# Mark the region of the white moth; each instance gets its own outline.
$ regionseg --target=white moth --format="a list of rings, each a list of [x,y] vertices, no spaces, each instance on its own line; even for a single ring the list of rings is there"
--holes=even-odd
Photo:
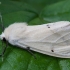
[[[10,44],[18,46],[22,48],[26,48],[29,47],[30,49],[35,51],[38,52],[48,55],[49,55],[62,58],[70,58],[70,22],[66,21],[61,21],[57,22],[51,23],[39,25],[28,25],[25,23],[15,23],[10,25],[9,27],[5,28],[4,32],[2,32],[2,35],[1,33],[0,38],[1,40],[6,39]]]

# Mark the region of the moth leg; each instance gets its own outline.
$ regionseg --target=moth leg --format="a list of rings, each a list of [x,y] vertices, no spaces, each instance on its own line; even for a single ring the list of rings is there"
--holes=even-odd
[[[3,56],[6,50],[7,46],[3,49],[3,50],[1,54],[0,55],[1,56]]]
[[[2,56],[2,62],[3,60],[4,54],[6,50],[7,47],[5,47],[0,55],[1,58]]]
[[[35,59],[37,59],[33,52],[30,50],[30,47],[27,47],[26,49],[30,54],[34,56]]]
[[[6,42],[6,46],[5,47],[0,55],[1,58],[2,56],[2,60],[3,62],[3,57],[8,46],[8,42]]]
[[[33,52],[31,51],[30,47],[28,45],[25,45],[25,44],[22,45],[21,43],[18,42],[16,42],[17,45],[22,46],[24,45],[25,46],[25,48],[23,48],[24,49],[27,50],[31,55],[33,55],[36,60],[37,59]],[[22,48],[22,47],[19,47]],[[26,46],[27,46],[27,47]]]

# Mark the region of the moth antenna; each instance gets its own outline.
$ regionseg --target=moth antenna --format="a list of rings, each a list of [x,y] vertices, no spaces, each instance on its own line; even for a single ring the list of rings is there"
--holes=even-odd
[[[5,28],[3,22],[1,12],[0,13],[0,18],[1,24],[0,25],[2,26],[2,30],[3,32]]]
[[[3,60],[4,54],[8,46],[8,42],[6,40],[6,45],[3,50],[1,54],[0,55],[2,58],[2,62]],[[3,41],[2,44],[3,46]]]
[[[6,45],[3,50],[1,54],[0,55],[2,57],[2,61],[3,61],[3,57],[5,52],[8,45],[8,43],[4,37],[4,40],[2,42],[3,47],[5,45],[3,44],[5,40],[6,44]],[[2,30],[3,32],[5,28],[3,22],[1,12],[0,13],[0,20],[1,24],[0,24],[2,28]],[[1,39],[1,34],[0,37]]]

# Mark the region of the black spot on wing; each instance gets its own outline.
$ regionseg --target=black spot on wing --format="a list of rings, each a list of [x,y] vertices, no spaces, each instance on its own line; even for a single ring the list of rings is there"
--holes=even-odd
[[[51,26],[47,25],[48,28],[51,28],[49,27]]]
[[[54,52],[54,50],[50,50],[53,52]]]

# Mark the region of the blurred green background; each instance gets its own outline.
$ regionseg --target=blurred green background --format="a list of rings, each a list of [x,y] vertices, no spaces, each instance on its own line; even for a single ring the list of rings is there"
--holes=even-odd
[[[3,18],[3,22],[5,26],[7,26],[14,23],[15,22],[27,22],[29,25],[42,24],[50,22],[61,21],[70,21],[70,0],[0,0],[0,11],[2,14]],[[36,59],[29,53],[23,49],[20,49],[16,47],[9,44],[9,47],[8,47],[4,56],[4,59],[3,63],[0,56],[0,70],[70,70],[70,59],[63,59],[50,56],[41,54],[36,52],[33,53],[36,55],[37,59]],[[2,50],[2,45],[0,40],[0,53]]]

